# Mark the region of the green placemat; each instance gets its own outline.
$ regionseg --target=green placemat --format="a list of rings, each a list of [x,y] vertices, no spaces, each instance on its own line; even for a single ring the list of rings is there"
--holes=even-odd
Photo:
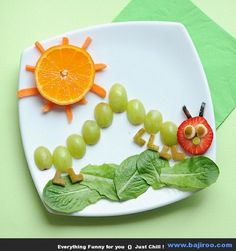
[[[216,122],[216,126],[219,126],[236,106],[236,40],[207,16],[196,6],[192,2],[188,0],[132,0],[128,5],[118,16],[114,21],[155,20],[180,22],[186,27],[195,45],[201,59],[208,81],[211,92],[214,108]]]

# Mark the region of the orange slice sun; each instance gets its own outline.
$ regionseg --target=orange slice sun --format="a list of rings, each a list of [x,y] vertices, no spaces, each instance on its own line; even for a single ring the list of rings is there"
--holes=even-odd
[[[73,118],[71,107],[71,105],[76,103],[83,104],[87,103],[85,95],[90,91],[104,98],[106,95],[106,91],[98,85],[94,83],[95,71],[102,71],[107,66],[104,64],[94,64],[94,63],[90,55],[86,50],[91,42],[91,38],[88,37],[81,48],[73,45],[69,45],[69,41],[68,38],[64,37],[61,45],[54,46],[46,50],[43,47],[39,42],[34,43],[36,47],[42,54],[37,62],[36,66],[32,66],[26,65],[26,70],[30,71],[35,73],[35,80],[36,86],[31,88],[23,89],[18,91],[18,97],[21,98],[29,96],[40,95],[45,99],[45,103],[43,107],[43,112],[49,112],[55,105],[64,107],[69,122],[71,122]]]

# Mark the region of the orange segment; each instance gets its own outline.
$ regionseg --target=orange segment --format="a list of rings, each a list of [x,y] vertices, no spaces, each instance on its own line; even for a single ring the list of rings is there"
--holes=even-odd
[[[35,87],[31,87],[33,88],[29,88],[18,90],[17,93],[18,98],[21,98],[31,96],[39,95],[38,89]]]
[[[29,71],[34,72],[35,71],[35,67],[30,65],[26,65],[25,68],[28,72]]]
[[[91,88],[93,84],[94,80],[95,72],[95,67],[93,61],[91,57],[85,50],[75,46],[71,45],[64,44],[62,45],[52,47],[44,52],[38,61],[35,69],[35,73],[36,85],[41,95],[46,99],[56,104],[61,105],[66,105],[73,104],[77,102],[82,99],[85,95]]]
[[[52,110],[55,104],[49,101],[47,101],[43,106],[42,112],[43,111],[45,113],[46,113]]]

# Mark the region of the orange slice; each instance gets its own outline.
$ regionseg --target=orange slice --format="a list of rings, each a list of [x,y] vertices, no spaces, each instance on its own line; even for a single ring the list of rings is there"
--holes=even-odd
[[[94,82],[95,70],[94,62],[91,57],[84,49],[72,45],[64,44],[62,45],[54,46],[45,51],[37,62],[35,70],[35,75],[36,85],[41,95],[46,99],[56,104],[61,105],[68,105],[73,104],[81,100],[90,89],[91,89]]]

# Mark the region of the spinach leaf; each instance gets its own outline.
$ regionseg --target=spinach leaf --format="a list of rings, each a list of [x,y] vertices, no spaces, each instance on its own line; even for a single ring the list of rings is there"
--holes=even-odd
[[[161,173],[161,181],[167,185],[175,186],[179,188],[196,189],[201,189],[207,187],[213,183],[217,180],[219,174],[219,170],[216,164],[212,160],[207,157],[203,156],[195,156],[184,160],[176,164],[172,167],[168,167],[162,168]]]
[[[88,187],[79,183],[73,184],[71,182],[67,175],[66,177],[64,177],[66,183],[65,187],[57,186],[59,185],[54,185],[51,180],[48,182],[43,191],[43,198],[46,205],[50,208],[58,212],[67,213],[71,213],[79,211],[83,209],[87,206],[98,201],[101,197],[97,191],[93,190],[92,190]]]
[[[166,160],[162,159],[159,157],[159,153],[151,150],[147,150],[143,152],[142,152],[139,157],[137,161],[137,168],[140,175],[145,181],[155,189],[161,188],[162,187],[166,185],[162,183],[161,182],[160,177],[161,169],[165,167],[169,167],[169,162]]]
[[[115,172],[117,165],[113,164],[104,164],[99,166],[97,165],[89,165],[83,168],[81,171],[84,177],[84,180],[80,183],[87,186],[92,189],[96,190],[99,194],[104,196],[111,200],[115,200],[115,201],[119,200],[118,196],[117,196],[115,187],[113,179],[114,179],[115,173]]]
[[[124,201],[125,200],[136,198],[147,190],[149,186],[146,182],[139,174],[136,167],[137,165],[137,161],[139,157],[139,155],[135,155],[130,157],[126,159],[117,167],[114,180],[117,193],[118,196],[120,200]]]

